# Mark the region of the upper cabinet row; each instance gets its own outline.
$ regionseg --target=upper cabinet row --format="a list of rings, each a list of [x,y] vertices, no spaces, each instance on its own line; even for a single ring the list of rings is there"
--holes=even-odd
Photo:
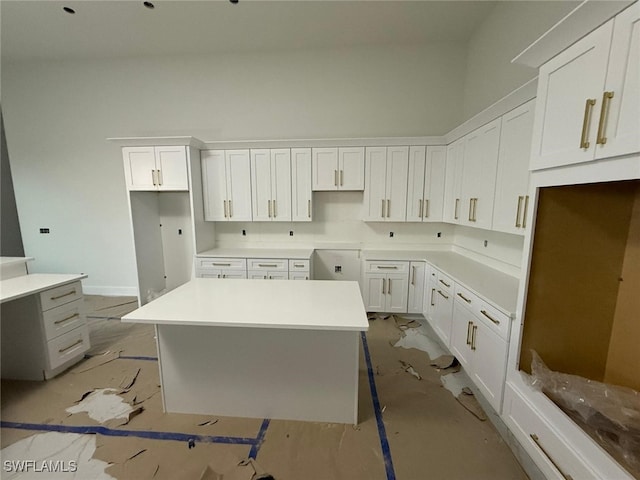
[[[123,147],[125,177],[128,190],[133,191],[188,191],[188,180],[186,160],[186,151],[184,146],[170,146],[148,147]]]
[[[535,113],[534,138],[538,139],[532,150],[531,169],[535,170],[640,152],[640,4],[636,3],[541,67],[539,74],[538,92],[539,104],[545,106]]]

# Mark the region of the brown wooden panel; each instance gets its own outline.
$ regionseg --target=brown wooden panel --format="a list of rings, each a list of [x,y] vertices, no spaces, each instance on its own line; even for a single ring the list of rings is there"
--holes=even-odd
[[[550,369],[602,381],[604,377],[623,261],[628,234],[631,212],[637,181],[544,188],[540,191],[536,222],[528,294],[526,303],[520,367],[530,373],[531,356],[530,349],[536,350]]]

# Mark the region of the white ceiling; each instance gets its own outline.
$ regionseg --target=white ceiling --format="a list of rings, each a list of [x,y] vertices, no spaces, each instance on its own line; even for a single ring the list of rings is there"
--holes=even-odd
[[[438,42],[466,42],[496,4],[491,1],[345,1],[293,1],[239,0],[239,4],[231,4],[228,0],[178,1],[152,0],[155,5],[153,10],[145,8],[142,1],[132,0],[109,1],[95,0],[73,1],[1,0],[0,5],[2,58],[7,59],[67,59],[157,55],[204,54],[208,53],[333,48],[360,46],[420,44]],[[63,5],[75,9],[76,13],[71,15],[63,11]]]

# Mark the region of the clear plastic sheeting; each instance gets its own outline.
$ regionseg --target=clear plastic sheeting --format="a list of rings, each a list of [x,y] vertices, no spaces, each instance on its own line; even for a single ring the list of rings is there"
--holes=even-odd
[[[608,451],[625,462],[636,476],[640,470],[640,393],[630,388],[606,384],[575,375],[555,372],[548,368],[537,353],[532,350],[532,385],[546,395],[589,433]]]

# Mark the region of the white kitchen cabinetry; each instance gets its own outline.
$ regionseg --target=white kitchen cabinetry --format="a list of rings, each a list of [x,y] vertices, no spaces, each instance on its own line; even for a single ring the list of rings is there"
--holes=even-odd
[[[364,300],[366,311],[373,312],[406,313],[407,311],[409,271],[409,262],[379,261],[365,261],[363,278],[364,282]]]
[[[439,336],[446,347],[450,347],[451,337],[453,306],[453,280],[440,271],[436,271],[437,280],[435,282],[435,291],[431,292],[432,304],[431,325]]]
[[[123,147],[123,154],[126,185],[128,190],[150,191],[173,191],[188,190],[187,158],[185,146],[147,146],[143,147]]]
[[[312,186],[311,184],[312,172],[311,148],[291,148],[291,165],[292,203],[291,207],[292,211],[292,221],[311,221],[313,209],[312,198]]]
[[[406,222],[443,221],[443,213],[446,157],[446,147],[442,146],[425,147],[419,146],[412,146],[409,150],[409,159],[407,205]]]
[[[289,259],[289,274],[288,278],[291,280],[310,280],[312,277],[311,267],[311,263],[309,259]]]
[[[407,190],[409,159],[409,147],[367,147],[366,152],[366,176],[364,196],[364,221],[381,221],[404,222],[406,218]]]
[[[313,270],[311,258],[312,250],[308,251],[293,250],[281,251],[270,249],[222,249],[223,253],[218,248],[198,254],[195,258],[196,270],[196,277],[226,278],[231,279],[239,278],[260,279],[305,280],[312,280]],[[270,255],[274,257],[261,256],[256,255]]]
[[[236,258],[208,258],[196,257],[196,277],[204,278],[247,279],[247,263],[246,259]]]
[[[491,229],[494,203],[496,175],[500,140],[501,117],[464,136],[465,141],[462,180],[462,192],[460,204],[460,223],[464,225],[487,229]]]
[[[532,135],[535,100],[531,100],[503,116],[499,151],[492,230],[515,234],[523,234],[527,226],[527,215],[529,207],[529,174],[528,170]]]
[[[448,223],[459,224],[460,222],[462,187],[463,164],[465,147],[465,137],[459,139],[447,146],[446,155],[446,163],[444,193],[443,220]]]
[[[312,183],[314,191],[349,190],[364,190],[364,174],[365,170],[364,157],[364,147],[347,147],[343,148],[312,148]]]
[[[540,68],[538,90],[539,108],[536,112],[534,124],[534,142],[531,159],[531,169],[535,170],[633,153],[640,151],[640,40],[640,3],[636,2],[611,20],[555,57]]]
[[[408,301],[407,313],[414,314],[422,314],[424,301],[426,274],[426,263],[419,261],[411,261],[409,267]]]
[[[250,153],[251,159],[251,171],[252,211],[253,221],[292,221],[292,210],[291,153],[290,149],[252,149]]]
[[[425,289],[423,305],[423,315],[433,327],[433,312],[435,305],[435,297],[437,286],[437,271],[427,263],[426,269],[425,282]]]
[[[250,161],[249,150],[203,150],[201,155],[203,183],[205,220],[210,221],[252,221],[252,215]]]
[[[289,277],[288,270],[289,259],[278,259],[260,258],[262,259],[249,258],[247,261],[248,278],[253,279],[273,279],[288,280]]]

